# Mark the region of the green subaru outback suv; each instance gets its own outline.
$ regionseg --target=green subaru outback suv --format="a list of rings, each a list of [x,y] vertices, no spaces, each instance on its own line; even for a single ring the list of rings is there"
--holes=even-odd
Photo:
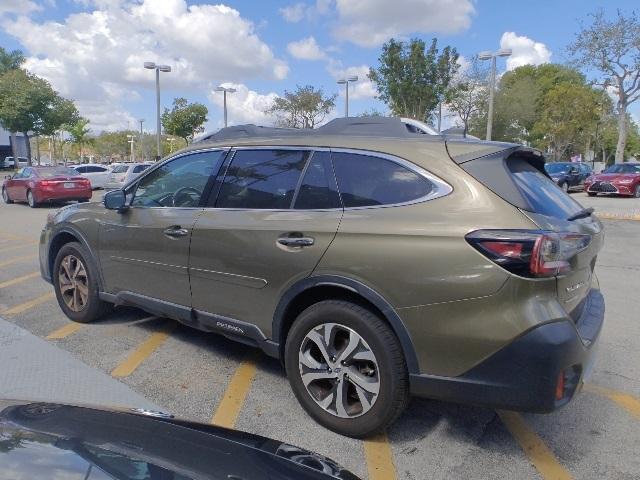
[[[225,128],[158,163],[120,190],[107,193],[102,203],[72,205],[52,214],[40,238],[41,275],[53,284],[60,307],[73,321],[90,322],[99,319],[115,305],[129,305],[255,346],[282,361],[295,396],[310,416],[329,429],[354,437],[366,436],[389,425],[402,412],[411,394],[435,399],[534,412],[549,412],[573,399],[589,372],[604,316],[604,304],[593,269],[605,235],[600,221],[555,185],[544,172],[544,157],[537,151],[517,145],[420,134],[397,118],[338,119],[311,131],[241,126]]]

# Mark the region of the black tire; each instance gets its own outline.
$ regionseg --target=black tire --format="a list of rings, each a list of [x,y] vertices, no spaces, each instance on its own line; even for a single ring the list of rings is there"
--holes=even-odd
[[[562,182],[559,186],[565,193],[569,193],[569,186],[568,182]]]
[[[597,193],[587,192],[587,195],[590,197],[594,197],[598,194]]]
[[[365,308],[350,302],[334,300],[326,300],[312,305],[302,312],[295,321],[287,337],[285,349],[285,365],[289,382],[299,402],[308,414],[324,427],[337,433],[356,438],[363,438],[383,430],[393,423],[406,407],[409,400],[409,385],[407,367],[399,341],[390,327],[375,314]],[[376,377],[379,383],[378,395],[368,411],[358,416],[343,418],[320,406],[307,390],[303,382],[300,370],[299,355],[306,337],[315,328],[325,324],[337,324],[341,327],[347,327],[364,340],[377,361]],[[353,382],[346,372],[337,375],[345,375],[348,380]],[[334,373],[339,371],[336,363]],[[340,369],[345,370],[351,367],[346,366]]]
[[[35,199],[31,190],[27,190],[27,201],[28,205],[32,208],[36,208],[39,206]]]
[[[89,199],[80,199],[79,198],[78,203],[85,203],[89,201]]]
[[[14,203],[13,200],[10,199],[7,190],[6,192],[6,188],[3,187],[2,191],[2,195],[3,199],[6,204],[10,204]]]
[[[637,184],[634,190],[634,195],[632,195],[636,198],[640,198],[640,184]]]
[[[99,289],[97,279],[97,270],[95,265],[91,261],[89,255],[81,244],[76,242],[71,242],[62,246],[55,258],[52,274],[52,278],[56,296],[59,305],[67,317],[74,321],[82,323],[88,323],[97,320],[105,315],[112,309],[113,305],[107,302],[102,301],[99,297]],[[78,259],[84,266],[87,292],[87,297],[85,303],[76,310],[67,304],[63,295],[60,282],[61,280],[62,262],[68,257]]]

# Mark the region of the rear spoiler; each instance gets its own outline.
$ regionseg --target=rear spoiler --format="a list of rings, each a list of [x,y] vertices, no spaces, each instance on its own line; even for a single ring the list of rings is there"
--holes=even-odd
[[[497,142],[465,141],[455,140],[446,142],[447,150],[452,160],[473,177],[499,196],[516,207],[526,210],[532,210],[532,206],[525,195],[523,195],[513,178],[513,172],[521,170],[534,168],[548,177],[544,168],[545,157],[539,150],[515,144]]]

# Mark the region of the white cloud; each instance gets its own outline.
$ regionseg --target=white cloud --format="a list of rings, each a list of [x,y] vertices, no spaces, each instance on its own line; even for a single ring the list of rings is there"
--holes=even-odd
[[[228,121],[229,125],[251,123],[258,125],[273,125],[276,118],[264,112],[273,104],[273,101],[279,96],[275,93],[261,94],[255,91],[251,90],[244,84],[230,83],[223,83],[222,86],[236,89],[235,93],[227,94],[227,101]],[[208,99],[222,111],[223,107],[223,93],[211,91],[208,95]]]
[[[0,0],[0,16],[4,14],[12,14],[25,15],[37,11],[42,10],[42,7],[31,0]]]
[[[307,6],[303,3],[299,3],[292,5],[279,9],[282,16],[287,22],[296,23],[301,21],[305,16]]]
[[[509,48],[513,50],[512,55],[507,58],[507,70],[512,70],[520,66],[529,64],[533,65],[537,65],[549,62],[552,55],[551,51],[543,43],[537,42],[525,36],[520,36],[513,32],[504,32],[499,43],[501,48]]]
[[[41,23],[24,16],[3,23],[5,31],[17,38],[30,55],[25,66],[32,72],[47,79],[61,94],[78,102],[81,113],[93,121],[102,121],[96,104],[88,111],[83,111],[82,105],[101,99],[104,112],[124,110],[122,102],[137,99],[137,87],[154,88],[154,74],[142,67],[144,61],[155,61],[172,65],[172,73],[162,74],[163,88],[204,90],[222,81],[236,81],[254,78],[283,79],[288,73],[288,66],[283,60],[276,58],[273,52],[257,35],[253,23],[242,17],[238,11],[223,5],[187,5],[185,0],[92,0],[92,11],[70,15],[62,22],[49,21]]]
[[[301,2],[279,9],[281,16],[288,22],[293,23],[297,23],[306,18],[308,20],[314,20],[319,16],[325,15],[330,12],[333,0],[316,0],[315,4],[308,5],[308,4]]]
[[[349,95],[350,99],[374,98],[377,94],[375,86],[368,78],[369,66],[365,65],[356,66],[352,66],[345,68],[338,62],[330,62],[327,68],[329,72],[336,80],[352,76],[358,76],[358,81],[349,85]],[[344,95],[344,86],[341,86],[340,91],[340,96]]]
[[[287,50],[293,57],[304,60],[321,60],[326,58],[326,54],[319,46],[313,36],[312,36],[287,44]]]
[[[336,37],[343,40],[347,40],[361,46],[370,47],[377,46],[392,37],[402,36],[413,33],[457,33],[470,27],[471,17],[475,12],[472,0],[336,0],[338,23],[334,30]]]

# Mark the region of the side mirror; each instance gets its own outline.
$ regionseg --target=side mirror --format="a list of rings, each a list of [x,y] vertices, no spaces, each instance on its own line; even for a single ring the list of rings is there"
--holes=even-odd
[[[104,205],[106,209],[122,211],[126,209],[126,198],[124,190],[115,190],[109,192],[104,195],[103,200]]]

